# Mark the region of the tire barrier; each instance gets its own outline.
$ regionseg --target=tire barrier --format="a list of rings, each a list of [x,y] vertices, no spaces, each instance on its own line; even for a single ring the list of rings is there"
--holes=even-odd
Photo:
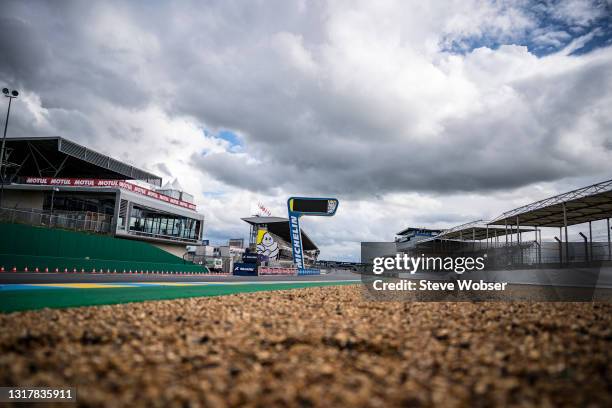
[[[269,267],[259,267],[258,272],[259,276],[268,275],[278,275],[295,276],[297,273],[297,269],[295,268]]]

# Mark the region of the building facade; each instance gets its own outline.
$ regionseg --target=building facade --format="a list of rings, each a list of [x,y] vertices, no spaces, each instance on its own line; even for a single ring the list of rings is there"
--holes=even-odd
[[[161,187],[161,177],[138,169],[60,137],[43,138],[7,138],[7,156],[0,205],[3,217],[13,217],[38,223],[110,234],[122,238],[148,241],[165,250],[183,256],[186,244],[201,244],[205,217],[198,212],[192,196],[176,188],[177,182]]]

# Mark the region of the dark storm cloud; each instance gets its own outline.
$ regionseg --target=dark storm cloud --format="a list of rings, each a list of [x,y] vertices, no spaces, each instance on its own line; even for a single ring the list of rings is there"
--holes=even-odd
[[[0,23],[3,34],[0,44],[3,57],[0,64],[0,77],[18,87],[39,94],[43,107],[83,111],[96,108],[103,100],[132,108],[144,106],[152,100],[152,94],[145,85],[137,80],[133,57],[126,49],[106,47],[103,36],[92,38],[90,25],[95,19],[101,4],[73,1],[38,2],[34,1],[16,2],[3,2],[4,18],[0,19]],[[113,27],[109,25],[108,30],[112,33]]]
[[[48,61],[49,53],[43,41],[33,27],[28,23],[21,19],[4,16],[0,18],[0,30],[3,34],[0,38],[0,70],[6,78],[17,82],[16,86],[37,81],[45,65]]]
[[[483,111],[478,115],[443,121],[444,130],[438,137],[424,140],[408,137],[404,140],[396,137],[397,122],[388,122],[388,127],[375,130],[369,125],[373,119],[359,115],[352,117],[349,131],[344,122],[325,121],[329,118],[327,111],[306,121],[302,126],[294,127],[296,104],[302,106],[303,111],[315,112],[317,102],[304,98],[294,102],[286,101],[287,108],[282,108],[282,103],[269,113],[258,111],[259,117],[267,117],[277,128],[263,129],[247,141],[261,156],[262,164],[246,163],[243,155],[227,153],[193,159],[203,170],[229,184],[249,189],[265,191],[269,188],[298,186],[305,192],[341,193],[350,195],[379,194],[395,191],[431,191],[436,192],[489,190],[516,187],[540,181],[551,181],[578,174],[590,174],[610,170],[606,163],[593,157],[576,156],[572,144],[561,143],[561,135],[575,139],[576,145],[608,132],[610,122],[604,117],[592,117],[592,112],[602,111],[609,102],[612,79],[609,59],[603,59],[576,70],[548,76],[537,75],[514,83],[517,100],[501,108],[497,106]],[[595,128],[592,135],[575,126],[579,121],[589,121]],[[253,179],[252,174],[265,174],[263,178]],[[327,126],[317,132],[316,126]]]

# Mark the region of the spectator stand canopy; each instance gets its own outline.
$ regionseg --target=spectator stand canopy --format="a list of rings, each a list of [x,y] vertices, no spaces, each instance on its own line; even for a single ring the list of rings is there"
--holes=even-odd
[[[488,226],[499,225],[514,225],[518,228],[523,225],[538,227],[558,227],[560,231],[559,243],[563,240],[561,236],[564,228],[566,248],[566,255],[568,252],[568,226],[585,223],[589,223],[589,240],[592,245],[592,229],[591,225],[592,221],[607,220],[607,234],[609,258],[612,259],[612,249],[610,235],[610,218],[612,214],[612,180],[608,180],[532,203],[506,212],[490,222]]]
[[[243,218],[241,219],[251,225],[252,229],[250,242],[253,243],[256,232],[259,227],[264,227],[272,233],[278,236],[287,242],[291,243],[289,219],[280,217],[255,216]],[[303,245],[303,251],[309,251],[318,250],[317,246],[305,232],[301,229],[301,234]],[[253,235],[253,231],[255,231],[255,235]]]
[[[17,180],[23,176],[31,176],[59,178],[83,178],[129,180],[140,180],[158,187],[161,187],[161,177],[122,162],[61,137],[57,136],[49,137],[14,137],[6,139],[6,153],[7,159],[5,172],[7,185]]]
[[[434,238],[449,240],[466,240],[479,241],[497,238],[512,234],[521,234],[527,232],[533,232],[534,228],[518,228],[515,226],[502,227],[491,225],[483,220],[477,220],[460,225],[443,231]]]
[[[437,245],[439,249],[448,250],[454,248],[467,248],[466,245],[469,241],[469,247],[475,250],[477,247],[481,249],[498,246],[501,238],[505,237],[505,246],[514,241],[512,235],[517,234],[516,243],[520,242],[518,236],[524,233],[537,231],[533,228],[518,228],[515,226],[497,226],[489,225],[487,221],[481,220],[476,220],[444,230],[434,236],[420,240],[415,245],[415,249],[435,249]]]
[[[563,227],[610,218],[612,214],[612,179],[604,182],[596,184],[538,201],[506,212],[492,221],[490,225],[516,224],[545,227]]]

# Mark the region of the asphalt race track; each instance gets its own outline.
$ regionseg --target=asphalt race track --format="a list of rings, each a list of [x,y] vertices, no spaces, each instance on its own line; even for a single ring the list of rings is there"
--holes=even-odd
[[[132,274],[56,273],[7,272],[0,273],[0,312],[8,312],[49,308],[60,308],[101,305],[193,297],[219,296],[260,291],[272,291],[326,286],[353,285],[360,282],[359,275],[344,271],[333,271],[329,274],[297,276],[236,276],[218,275]]]
[[[198,275],[146,274],[100,273],[96,274],[90,273],[82,273],[6,272],[0,273],[0,284],[41,284],[64,283],[89,283],[164,282],[268,282],[290,281],[294,282],[335,281],[360,280],[360,275],[344,270],[333,270],[329,273],[318,275],[290,276],[283,275],[267,276],[241,276],[205,274]]]

